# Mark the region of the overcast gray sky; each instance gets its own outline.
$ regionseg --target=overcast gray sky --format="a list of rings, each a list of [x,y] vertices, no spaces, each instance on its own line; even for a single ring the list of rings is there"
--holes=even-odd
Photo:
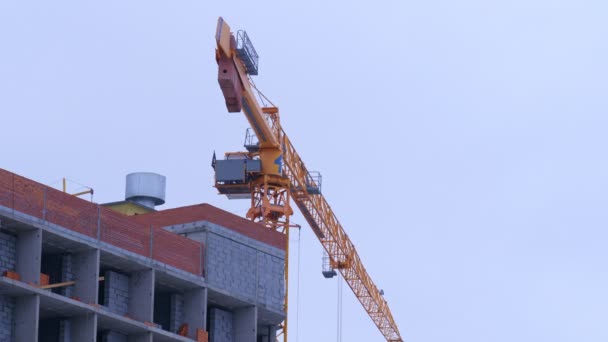
[[[203,1],[185,0],[27,1],[1,0],[0,5],[0,167],[56,187],[63,176],[95,188],[97,203],[123,199],[125,173],[150,170],[168,176],[167,208],[204,202],[244,215],[248,201],[229,201],[217,195],[212,186],[211,154],[241,149],[247,123],[242,114],[227,114],[216,78],[214,31],[217,17],[222,15],[234,29],[247,29],[260,56],[260,75],[255,79],[259,88],[280,107],[284,126],[309,169],[322,171],[324,193],[357,247],[369,273],[385,294],[405,340],[415,342],[608,341],[608,210],[607,114],[608,104],[608,2],[599,0],[423,1]],[[298,213],[291,221],[304,225],[300,242],[292,238],[292,270],[297,270],[297,248],[301,245],[299,319],[296,325],[296,295],[291,298],[291,341],[335,341],[337,282],[321,278],[321,247]],[[350,292],[344,293],[344,341],[382,341],[382,337]]]

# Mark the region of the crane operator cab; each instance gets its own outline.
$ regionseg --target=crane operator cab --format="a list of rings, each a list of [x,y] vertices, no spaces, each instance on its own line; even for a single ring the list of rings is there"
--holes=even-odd
[[[215,171],[215,186],[218,190],[220,194],[226,195],[230,199],[251,199],[250,185],[249,184],[262,169],[260,160],[251,158],[247,152],[239,152],[235,153],[226,153],[224,160],[215,160],[215,153],[212,165]]]
[[[251,188],[250,183],[264,172],[262,161],[259,157],[259,143],[254,133],[249,128],[246,133],[244,146],[248,152],[233,152],[225,153],[225,158],[222,160],[217,160],[214,152],[211,164],[215,171],[215,186],[220,194],[226,195],[228,199],[251,199]],[[306,193],[313,195],[320,195],[322,178],[321,173],[314,171],[310,171],[305,175]],[[291,186],[297,191],[304,191],[293,183]],[[284,171],[280,171],[283,176],[286,176]]]

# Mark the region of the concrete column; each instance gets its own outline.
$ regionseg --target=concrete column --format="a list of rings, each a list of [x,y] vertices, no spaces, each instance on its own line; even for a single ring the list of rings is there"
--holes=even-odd
[[[196,330],[199,329],[206,330],[207,300],[207,288],[199,288],[188,291],[184,294],[184,307],[183,313],[184,323],[187,323],[189,327],[188,337],[196,339]]]
[[[234,320],[233,313],[216,308],[211,308],[209,311],[210,320],[209,335],[209,342],[235,342],[234,333]]]
[[[36,229],[19,233],[16,241],[17,257],[16,271],[20,276],[22,281],[26,283],[31,283],[39,285],[40,281],[41,262],[42,234],[41,229]]]
[[[129,284],[129,315],[135,319],[144,322],[153,322],[154,298],[154,290],[155,274],[153,269],[141,271],[131,274]]]
[[[82,316],[78,316],[71,319],[71,333],[72,341],[85,342],[95,342],[97,335],[97,314],[87,314]]]
[[[152,333],[144,333],[146,334],[130,335],[128,337],[127,342],[151,342],[153,341],[153,337]]]
[[[72,269],[75,282],[76,280],[72,293],[74,297],[85,303],[97,303],[98,298],[99,276],[99,270],[100,254],[99,250],[95,249],[74,254],[72,258]]]
[[[34,342],[38,341],[39,315],[39,304],[40,302],[38,294],[29,296],[17,297],[15,300],[15,342]]]
[[[234,335],[235,341],[244,342],[257,342],[257,307],[253,306],[249,307],[240,308],[235,310],[233,316],[234,324]]]

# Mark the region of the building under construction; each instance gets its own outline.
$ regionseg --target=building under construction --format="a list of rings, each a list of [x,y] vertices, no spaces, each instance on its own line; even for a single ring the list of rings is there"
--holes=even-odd
[[[217,22],[215,58],[218,64],[218,82],[229,113],[243,112],[251,127],[247,132],[243,151],[225,153],[223,159],[212,158],[216,190],[230,199],[250,199],[250,206],[245,219],[206,204],[156,211],[154,207],[165,202],[165,177],[151,173],[135,173],[127,176],[125,200],[98,205],[5,171],[0,171],[0,309],[0,341],[169,341],[255,342],[288,341],[288,242],[291,229],[299,226],[290,223],[294,203],[323,247],[323,276],[331,278],[340,274],[387,342],[404,342],[383,293],[373,282],[347,233],[321,191],[321,174],[308,169],[281,125],[279,108],[257,89],[251,78],[258,74],[258,54],[245,31],[233,32],[221,16]]]
[[[0,169],[0,307],[0,341],[36,342],[101,341],[106,342],[193,341],[274,341],[278,326],[285,319],[284,304],[285,287],[284,276],[286,240],[285,235],[207,204],[202,204],[165,210],[154,210],[155,206],[164,203],[165,178],[157,174],[141,173],[127,175],[126,200],[100,205],[87,201],[4,170]]]

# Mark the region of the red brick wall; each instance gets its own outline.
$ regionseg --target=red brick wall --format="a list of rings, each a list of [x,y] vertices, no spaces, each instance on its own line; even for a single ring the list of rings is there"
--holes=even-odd
[[[199,204],[195,205],[159,211],[135,216],[134,219],[141,222],[161,227],[200,221],[208,221],[232,230],[254,239],[284,250],[286,249],[286,238],[285,234],[270,230],[259,224],[207,204]]]
[[[0,205],[11,208],[13,208],[13,196],[12,192],[13,184],[13,174],[5,170],[0,169]]]
[[[13,209],[38,218],[43,218],[44,200],[44,188],[46,187],[41,184],[31,181],[28,179],[14,174],[13,179]]]
[[[199,262],[193,262],[193,260],[202,260],[202,244],[190,239],[179,236],[162,229],[155,229],[154,234],[154,244],[153,257],[154,259],[195,274],[202,274],[202,264]]]
[[[112,210],[84,200],[43,185],[4,170],[0,168],[0,204],[21,212],[47,221],[96,239],[99,234],[101,240],[117,247],[160,261],[188,272],[200,275],[203,263],[202,256],[202,243],[165,231],[158,227],[154,227],[148,222],[143,222],[132,217],[121,214]]]
[[[119,213],[104,207],[100,207],[100,220],[101,224],[100,231],[101,240],[123,249],[142,255],[150,257],[151,240],[150,235],[152,229],[148,226],[134,222],[130,217]]]
[[[58,190],[51,188],[46,188],[46,220],[60,226],[65,227],[85,235],[96,238],[97,237],[98,205],[64,193]]]

